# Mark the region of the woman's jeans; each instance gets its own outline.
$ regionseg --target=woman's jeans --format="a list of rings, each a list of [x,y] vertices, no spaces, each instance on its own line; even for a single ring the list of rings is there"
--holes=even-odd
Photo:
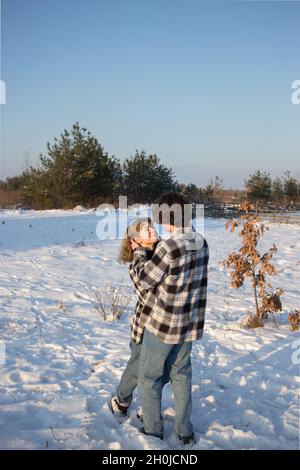
[[[139,380],[139,389],[143,413],[143,420],[146,433],[159,437],[163,436],[163,421],[161,413],[161,406],[162,390],[164,383],[164,371],[167,370],[171,380],[174,397],[176,413],[176,431],[179,436],[190,436],[194,430],[190,420],[191,412],[191,383],[192,379],[191,358],[192,342],[187,342],[176,344],[168,344],[164,343],[156,336],[151,333],[146,329],[144,335],[140,355]]]
[[[142,343],[137,344],[132,339],[130,342],[131,356],[122,375],[119,385],[117,389],[117,395],[119,403],[125,406],[129,406],[131,403],[133,397],[133,393],[138,383],[139,371],[140,355]],[[170,379],[167,372],[162,376],[162,388]]]

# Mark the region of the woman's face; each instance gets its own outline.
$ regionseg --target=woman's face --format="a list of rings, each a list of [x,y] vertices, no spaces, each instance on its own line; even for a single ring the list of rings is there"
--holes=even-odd
[[[144,246],[150,246],[154,244],[157,240],[158,236],[154,228],[148,223],[143,223],[140,228],[139,237],[135,239],[136,242]]]

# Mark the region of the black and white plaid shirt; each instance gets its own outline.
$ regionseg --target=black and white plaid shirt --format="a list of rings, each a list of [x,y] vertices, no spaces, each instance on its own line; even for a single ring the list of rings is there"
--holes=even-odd
[[[171,344],[193,341],[201,338],[203,333],[207,295],[207,268],[209,257],[209,249],[205,239],[191,228],[187,228],[183,230],[177,230],[172,234],[170,239],[159,242],[151,259],[147,261],[147,251],[141,247],[134,250],[134,254],[130,269],[138,287],[140,300],[145,299],[144,306],[141,310],[141,326],[147,329],[166,343]]]
[[[155,296],[152,291],[145,291],[140,287],[139,280],[135,273],[131,262],[129,269],[129,273],[135,289],[138,299],[135,309],[134,313],[131,319],[131,336],[133,340],[138,344],[142,342],[146,322],[147,318],[150,314],[155,303]],[[147,249],[144,253],[146,260],[150,260],[154,254],[154,250]]]

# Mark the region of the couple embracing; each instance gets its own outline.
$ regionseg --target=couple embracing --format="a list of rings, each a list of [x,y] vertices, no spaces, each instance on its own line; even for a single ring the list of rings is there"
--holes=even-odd
[[[192,379],[191,357],[192,343],[202,337],[204,325],[207,290],[207,268],[209,252],[206,240],[193,229],[191,211],[185,211],[190,202],[179,193],[167,193],[155,202],[158,210],[153,211],[154,221],[162,226],[170,234],[169,238],[159,240],[150,218],[140,218],[129,225],[121,246],[120,261],[129,262],[129,273],[137,295],[137,302],[131,325],[131,355],[121,379],[115,395],[109,401],[110,410],[119,418],[126,417],[135,389],[137,385],[143,413],[139,417],[143,424],[141,432],[161,439],[165,436],[161,411],[162,390],[165,384],[171,382],[174,397],[176,416],[176,432],[181,445],[188,445],[196,442],[191,421],[192,403],[191,391]]]

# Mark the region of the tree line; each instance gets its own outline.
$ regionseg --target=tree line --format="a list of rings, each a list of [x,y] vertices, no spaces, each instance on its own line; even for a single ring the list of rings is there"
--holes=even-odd
[[[299,201],[300,183],[288,172],[281,178],[272,179],[269,174],[258,170],[245,181],[245,191],[224,190],[222,180],[218,177],[214,177],[203,189],[191,183],[187,185],[180,184],[176,178],[173,169],[163,165],[156,154],[148,154],[143,150],[136,150],[134,155],[122,162],[114,156],[108,154],[94,136],[85,128],[80,127],[79,123],[75,123],[70,131],[64,130],[59,138],[55,138],[52,144],[48,143],[46,155],[40,155],[39,163],[36,167],[31,166],[17,176],[9,177],[4,181],[0,181],[0,205],[9,200],[13,202],[18,201],[20,206],[37,209],[70,208],[79,203],[88,207],[94,207],[104,202],[117,204],[119,195],[127,195],[129,204],[137,202],[144,203],[150,203],[161,193],[169,191],[182,191],[193,203],[216,204],[223,202],[240,202],[246,198],[255,201],[271,202],[275,204],[288,206]]]

